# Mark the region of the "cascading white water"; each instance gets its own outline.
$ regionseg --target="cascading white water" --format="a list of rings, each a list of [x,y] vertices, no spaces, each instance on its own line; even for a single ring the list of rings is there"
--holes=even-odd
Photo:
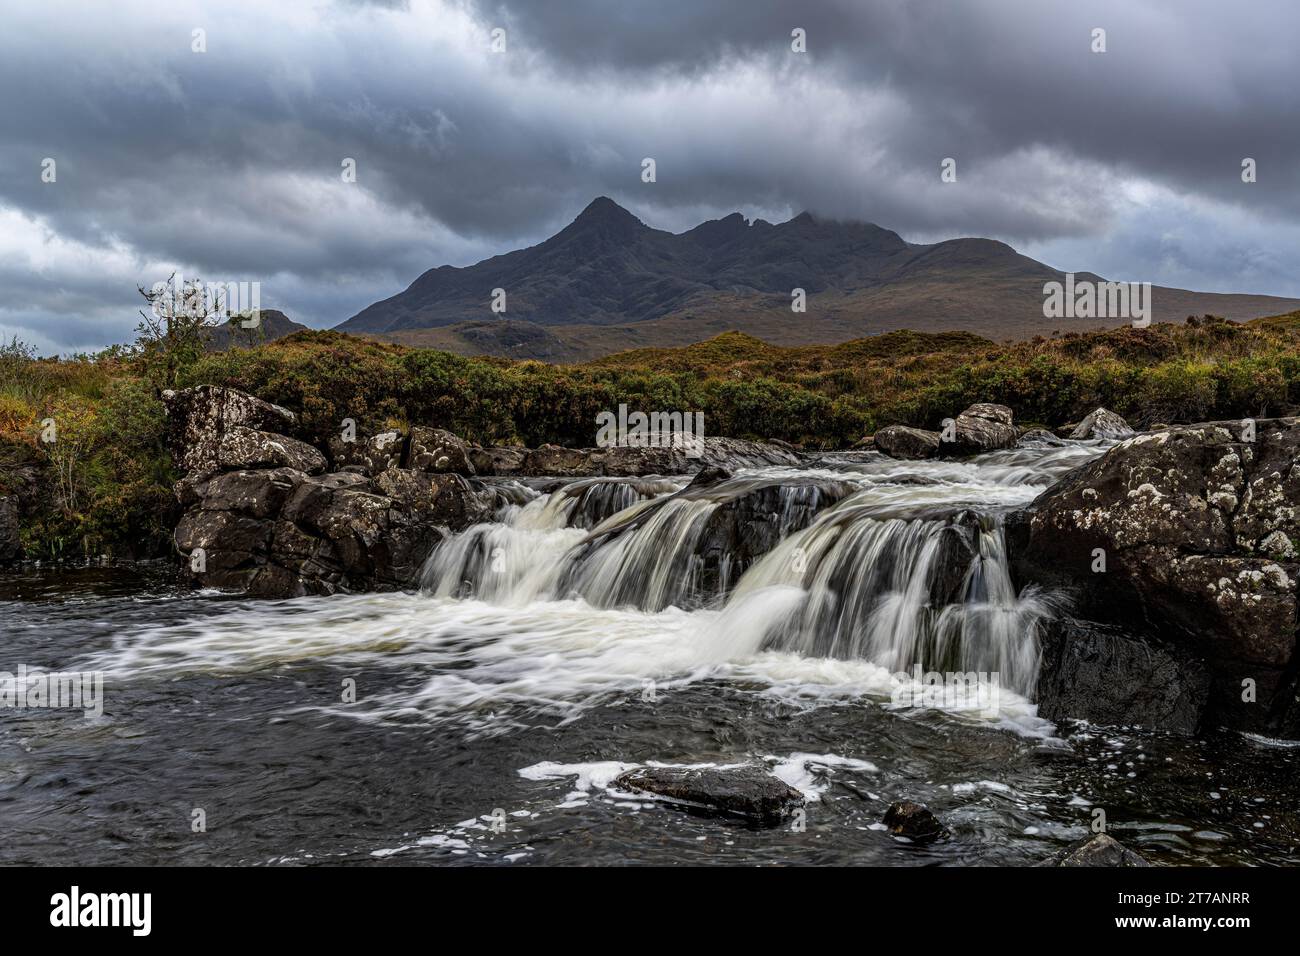
[[[1102,446],[1074,443],[1065,447],[1015,449],[964,462],[898,462],[877,455],[828,457],[813,466],[754,469],[711,487],[687,487],[687,478],[498,482],[495,519],[444,540],[426,562],[423,594],[392,593],[222,605],[190,622],[126,629],[84,664],[117,680],[131,676],[244,671],[288,661],[331,660],[411,678],[369,688],[363,703],[338,710],[359,720],[451,720],[492,735],[540,715],[570,721],[615,694],[641,693],[648,682],[667,695],[698,681],[719,681],[800,707],[870,698],[913,707],[896,672],[914,667],[998,673],[1004,691],[993,709],[954,708],[1037,737],[1052,734],[1027,701],[1037,653],[1033,630],[1052,610],[1044,595],[1012,590],[998,514],[1026,504],[1063,472],[1104,451]],[[926,699],[920,706],[955,709]]]
[[[994,672],[1007,688],[1031,695],[1037,670],[1039,626],[1054,612],[1051,600],[1031,589],[1017,595],[1010,576],[998,510],[1029,499],[1036,485],[1080,457],[1077,448],[1027,458],[1010,454],[986,470],[972,464],[872,462],[851,474],[853,492],[844,496],[844,474],[779,470],[739,477],[700,492],[669,481],[652,486],[614,479],[576,481],[522,505],[503,507],[495,522],[478,526],[442,544],[426,563],[425,586],[428,593],[514,607],[576,598],[595,608],[624,608],[646,612],[707,606],[721,612],[727,627],[745,630],[724,640],[738,648],[790,652],[809,657],[869,661],[895,672],[912,669]],[[747,553],[754,540],[764,543],[756,560]],[[604,507],[580,508],[578,502],[595,500]],[[717,553],[719,541],[737,551]],[[716,641],[718,619],[708,623]],[[744,572],[732,582],[730,567]]]

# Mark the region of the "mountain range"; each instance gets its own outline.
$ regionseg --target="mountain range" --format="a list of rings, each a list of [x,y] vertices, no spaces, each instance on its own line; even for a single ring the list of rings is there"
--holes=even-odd
[[[871,223],[838,221],[803,213],[778,225],[734,213],[679,234],[652,228],[607,197],[592,201],[570,225],[538,245],[493,257],[468,267],[439,266],[422,274],[406,290],[366,308],[337,327],[343,332],[466,353],[577,362],[633,347],[686,345],[729,330],[739,330],[779,345],[831,343],[902,328],[924,331],[969,331],[998,341],[1123,324],[1123,320],[1044,318],[1044,282],[1064,280],[1064,274],[993,239],[961,238],[930,244],[909,243],[894,232]],[[1300,300],[1261,295],[1205,293],[1155,286],[1152,290],[1153,321],[1180,321],[1189,315],[1211,314],[1242,320],[1296,310]],[[807,311],[791,312],[792,289],[806,290]],[[505,290],[505,313],[491,311],[495,289]],[[1092,273],[1076,273],[1076,281],[1101,279]]]

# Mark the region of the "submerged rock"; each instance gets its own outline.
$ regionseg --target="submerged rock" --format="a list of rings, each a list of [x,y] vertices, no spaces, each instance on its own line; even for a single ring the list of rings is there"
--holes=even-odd
[[[1063,867],[1150,867],[1150,863],[1138,853],[1125,847],[1118,841],[1106,834],[1100,834],[1087,841],[1060,852],[1039,865]]]
[[[1149,729],[1188,734],[1196,733],[1207,703],[1210,685],[1209,676],[1202,662],[1148,641],[1132,638],[1118,628],[1066,618],[1048,623],[1043,638],[1043,652],[1038,691],[1038,715],[1054,721],[1072,718],[1104,725],[1139,725]]]
[[[948,832],[935,815],[925,806],[911,802],[892,802],[881,820],[893,835],[907,838],[919,843],[930,842],[944,836]]]
[[[1300,736],[1300,706],[1295,699],[1298,566],[1295,543],[1300,540],[1300,421],[1280,419],[1184,426],[1130,437],[1048,488],[1014,523],[1013,561],[1019,580],[1070,589],[1078,617],[1120,625],[1140,640],[1153,633],[1182,654],[1203,660],[1211,682],[1206,718],[1236,729]]]
[[[1133,435],[1134,431],[1121,416],[1102,407],[1099,407],[1086,416],[1071,432],[1069,437],[1076,440],[1093,439],[1121,439]]]
[[[876,432],[873,439],[875,449],[893,458],[903,460],[919,460],[933,458],[938,455],[940,439],[938,433],[901,425],[890,425]]]
[[[653,794],[696,807],[742,817],[769,826],[778,825],[805,802],[803,795],[760,766],[750,766],[730,769],[666,767],[643,767],[626,772],[614,780],[615,787],[632,792]]]
[[[716,466],[707,466],[698,472],[688,486],[690,488],[699,488],[710,487],[732,478],[731,472],[724,468]]]

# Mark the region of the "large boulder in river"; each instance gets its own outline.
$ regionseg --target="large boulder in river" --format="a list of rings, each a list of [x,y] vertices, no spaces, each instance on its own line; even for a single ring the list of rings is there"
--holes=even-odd
[[[645,767],[627,771],[615,779],[614,786],[625,791],[653,794],[685,806],[739,816],[764,825],[778,825],[796,809],[804,804],[804,796],[761,766],[729,768]]]
[[[1230,727],[1291,736],[1300,735],[1300,708],[1295,700],[1297,616],[1297,543],[1300,539],[1300,422],[1293,418],[1185,426],[1126,439],[1097,459],[1071,472],[1010,523],[1015,570],[1022,583],[1030,581],[1071,589],[1079,617],[1121,625],[1139,639],[1156,638],[1203,662],[1211,678],[1206,718]]]
[[[1204,663],[1174,648],[1130,637],[1119,628],[1062,617],[1044,627],[1041,672],[1037,688],[1038,716],[1055,721],[1078,719],[1101,725],[1138,725],[1148,729],[1185,734],[1195,733],[1201,724],[1211,682]]]
[[[934,458],[939,454],[939,433],[902,425],[890,425],[877,431],[873,438],[874,448],[892,458],[903,460],[916,460]]]
[[[192,473],[210,473],[221,468],[221,443],[227,432],[237,427],[280,435],[289,435],[297,430],[297,419],[293,412],[234,389],[208,385],[202,385],[177,391],[167,390],[161,395],[168,417],[168,443],[175,462],[181,470]]]
[[[965,457],[1014,446],[1019,438],[1019,431],[1014,425],[1012,410],[1007,406],[990,403],[978,403],[969,407],[954,419],[950,427],[941,431],[938,454],[943,457]]]
[[[1097,439],[1107,439],[1118,440],[1133,435],[1134,431],[1123,417],[1102,407],[1099,407],[1090,413],[1072,430],[1069,437],[1076,440]]]

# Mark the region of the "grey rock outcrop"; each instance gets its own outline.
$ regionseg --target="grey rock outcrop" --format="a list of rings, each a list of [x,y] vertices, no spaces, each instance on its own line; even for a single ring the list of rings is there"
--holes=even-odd
[[[1153,635],[1186,657],[1202,660],[1210,679],[1205,718],[1234,728],[1300,737],[1300,707],[1296,700],[1297,592],[1297,543],[1300,537],[1300,424],[1296,418],[1192,425],[1130,437],[1062,479],[1008,525],[1017,579],[1071,590],[1078,617],[1118,625],[1148,643]]]
[[[890,425],[875,432],[873,444],[875,449],[893,458],[903,460],[920,460],[938,457],[940,439],[938,433],[902,425]]]
[[[1099,407],[1090,413],[1074,428],[1069,437],[1076,440],[1097,439],[1122,439],[1133,435],[1134,431],[1123,417],[1102,407]]]
[[[1019,437],[1018,429],[1014,426],[1012,410],[1006,406],[989,403],[976,403],[957,416],[952,425],[952,440],[946,440],[942,430],[939,435],[940,439],[938,455],[942,457],[966,457],[1013,446]]]

